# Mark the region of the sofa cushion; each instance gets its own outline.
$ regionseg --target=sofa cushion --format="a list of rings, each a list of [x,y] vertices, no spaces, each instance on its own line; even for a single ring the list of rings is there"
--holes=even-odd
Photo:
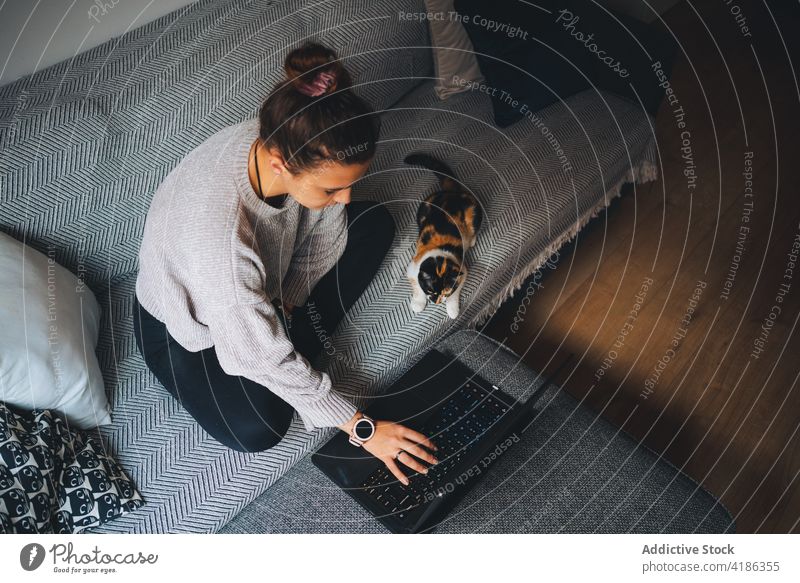
[[[52,408],[65,416],[69,423],[83,429],[111,423],[110,410],[95,350],[100,327],[100,309],[93,293],[72,273],[54,261],[52,248],[46,256],[0,231],[0,372],[0,400],[23,409]]]
[[[642,105],[649,114],[656,116],[664,92],[652,68],[654,62],[661,62],[661,67],[668,75],[677,46],[672,37],[657,23],[647,25],[637,19],[613,11],[591,0],[538,0],[534,3],[500,0],[488,4],[482,0],[457,0],[455,4],[478,54],[478,61],[486,80],[486,90],[492,92],[496,124],[504,127],[524,117],[525,110],[536,111],[552,103],[589,88],[595,88],[613,92]]]
[[[425,0],[427,12],[423,15],[430,29],[434,69],[436,77],[435,91],[441,99],[446,99],[451,95],[468,89],[467,83],[482,82],[483,78],[475,55],[473,46],[461,21],[454,17],[455,13],[453,0]],[[414,18],[416,14],[412,13],[405,18]]]

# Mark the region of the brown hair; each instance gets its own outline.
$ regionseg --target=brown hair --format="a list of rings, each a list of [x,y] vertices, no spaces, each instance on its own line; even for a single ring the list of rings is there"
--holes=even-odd
[[[288,53],[284,65],[286,78],[275,87],[260,108],[260,139],[266,146],[276,148],[282,155],[289,169],[294,172],[313,168],[328,159],[348,164],[366,162],[373,158],[380,125],[371,107],[351,90],[352,79],[333,50],[316,43],[308,43]]]

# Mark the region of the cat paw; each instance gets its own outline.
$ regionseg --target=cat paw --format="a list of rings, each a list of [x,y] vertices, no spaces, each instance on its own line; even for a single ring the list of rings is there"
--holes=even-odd
[[[450,318],[453,319],[457,318],[459,314],[459,305],[451,302],[448,302],[446,306],[447,313]]]
[[[416,313],[422,312],[425,308],[426,300],[423,298],[421,301],[416,299],[412,299],[410,303],[411,310]]]

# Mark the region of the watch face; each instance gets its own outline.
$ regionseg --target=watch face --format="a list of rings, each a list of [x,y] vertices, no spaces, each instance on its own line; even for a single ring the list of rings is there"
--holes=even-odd
[[[357,438],[361,440],[366,440],[372,437],[374,430],[374,425],[369,420],[363,419],[359,419],[356,423],[354,427],[354,433]]]

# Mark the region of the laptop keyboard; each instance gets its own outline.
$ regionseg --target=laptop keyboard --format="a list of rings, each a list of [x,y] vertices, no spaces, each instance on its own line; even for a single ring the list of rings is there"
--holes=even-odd
[[[406,511],[431,501],[436,497],[455,488],[457,479],[466,480],[469,476],[451,475],[452,471],[479,441],[482,436],[511,408],[493,393],[489,393],[472,381],[467,381],[444,404],[437,412],[428,419],[420,431],[430,439],[439,448],[435,453],[439,463],[429,467],[427,475],[415,473],[399,462],[400,469],[409,476],[409,486],[402,485],[383,464],[361,484],[361,488],[390,514],[397,513],[399,518],[404,518]]]

